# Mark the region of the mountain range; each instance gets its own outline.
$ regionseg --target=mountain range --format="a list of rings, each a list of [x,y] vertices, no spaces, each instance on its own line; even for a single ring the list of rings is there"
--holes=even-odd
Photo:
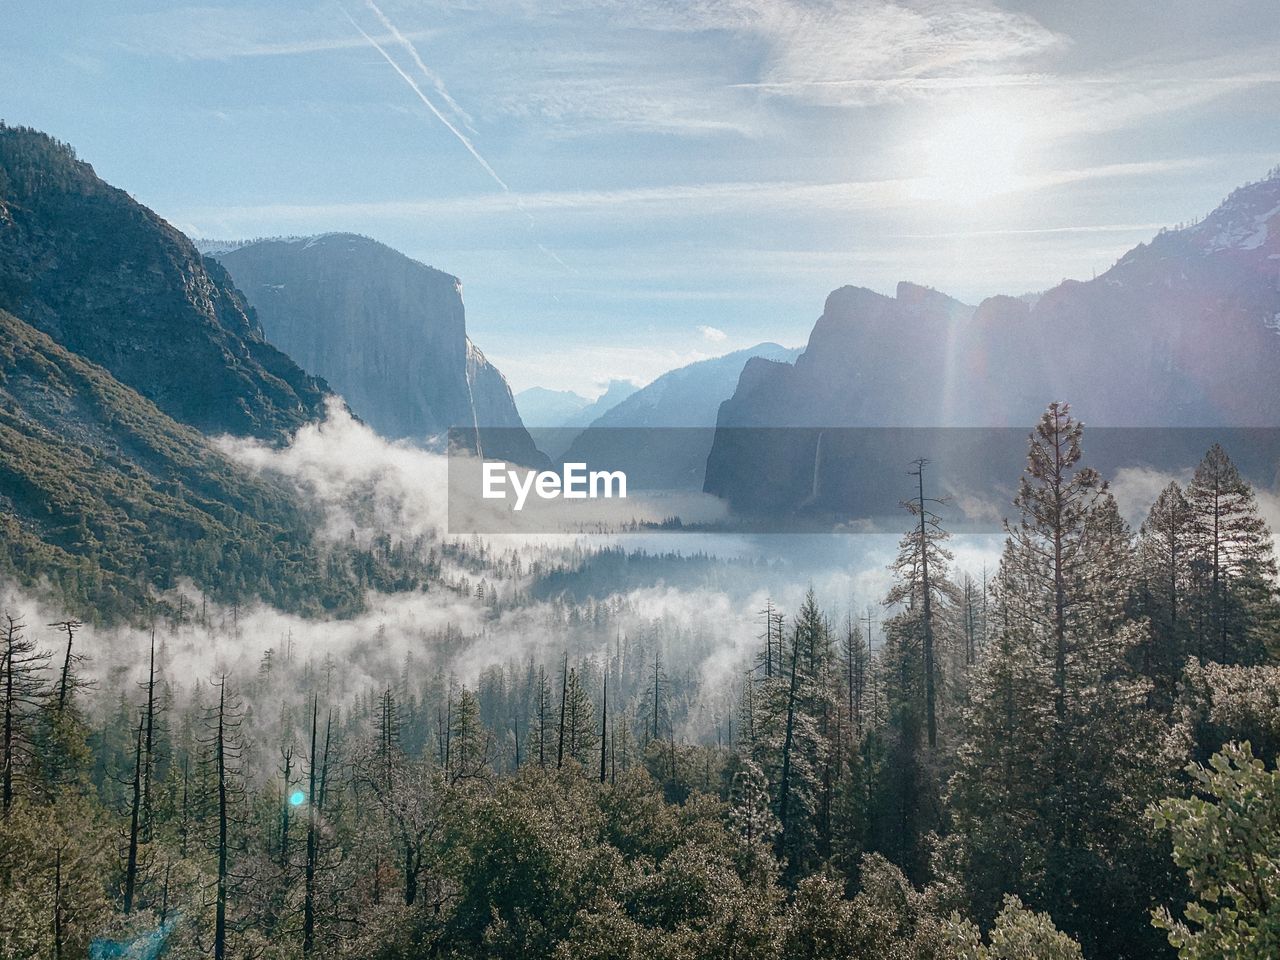
[[[566,424],[585,408],[593,404],[590,399],[570,390],[556,390],[536,386],[516,393],[514,398],[523,422],[530,427],[556,427]]]
[[[624,379],[611,379],[602,393],[594,401],[581,398],[584,402],[574,410],[568,409],[577,395],[569,392],[551,391],[534,395],[534,409],[538,409],[538,402],[543,400],[540,415],[551,421],[529,427],[536,445],[553,461],[562,462],[569,447],[582,431],[599,417],[637,392],[640,384]],[[565,410],[565,415],[560,420],[552,420],[558,409]]]
[[[747,363],[732,396],[720,408],[715,442],[707,463],[705,487],[740,511],[796,509],[826,487],[836,499],[842,486],[816,475],[818,430],[793,428],[1031,426],[1050,400],[1072,400],[1076,415],[1091,425],[1118,427],[1280,427],[1280,392],[1273,388],[1280,365],[1280,176],[1279,172],[1236,190],[1205,219],[1181,229],[1164,231],[1122,256],[1112,268],[1088,282],[1067,280],[1034,299],[995,295],[972,308],[928,287],[902,282],[892,298],[858,286],[832,292],[803,352],[792,365],[754,358]]]

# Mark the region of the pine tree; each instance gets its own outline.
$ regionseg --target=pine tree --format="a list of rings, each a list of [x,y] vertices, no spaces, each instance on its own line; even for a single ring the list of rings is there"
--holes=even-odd
[[[1138,546],[1138,612],[1147,619],[1149,639],[1142,647],[1142,671],[1153,680],[1155,694],[1166,706],[1172,700],[1190,642],[1190,623],[1188,607],[1188,594],[1191,588],[1190,553],[1190,507],[1179,485],[1174,481],[1161,491],[1140,528]]]
[[[1146,927],[1127,922],[1162,881],[1160,870],[1135,868],[1153,853],[1138,827],[1144,805],[1167,787],[1171,773],[1160,749],[1164,726],[1147,705],[1149,687],[1136,676],[1130,657],[1143,640],[1142,629],[1125,618],[1135,569],[1130,535],[1100,477],[1080,464],[1082,429],[1064,405],[1052,404],[1031,438],[1027,468],[1015,504],[1022,515],[1016,524],[1007,524],[1008,535],[996,584],[996,618],[976,682],[951,794],[971,896],[979,916],[987,916],[1011,885],[1026,892],[1100,955],[1134,955],[1149,947]]]
[[[457,783],[465,780],[486,779],[488,774],[493,735],[481,723],[479,706],[475,693],[463,686],[452,715],[450,762],[447,772],[450,783]]]
[[[536,760],[539,767],[546,767],[552,747],[555,730],[552,720],[552,692],[544,667],[539,666],[533,695],[534,703],[529,732],[530,740],[528,753],[531,760]]]
[[[1195,584],[1195,623],[1197,652],[1202,664],[1209,656],[1223,663],[1257,663],[1278,647],[1280,624],[1276,588],[1277,569],[1272,540],[1261,516],[1252,490],[1221,446],[1214,444],[1197,468],[1185,495],[1190,509],[1190,566]]]
[[[861,740],[866,724],[866,702],[870,656],[862,631],[850,616],[846,625],[841,653],[842,657],[841,671],[844,689],[844,705],[846,721],[851,745],[855,747]]]
[[[901,540],[899,553],[892,567],[897,579],[885,600],[886,606],[905,606],[915,612],[915,620],[920,633],[925,721],[928,745],[931,749],[937,745],[937,691],[939,684],[937,665],[938,617],[937,608],[957,599],[957,591],[947,578],[947,565],[953,557],[943,544],[949,537],[933,507],[943,501],[925,497],[924,475],[928,460],[921,459],[914,462],[915,470],[910,474],[918,479],[915,496],[902,504],[918,522]]]
[[[588,766],[597,747],[594,719],[594,708],[585,686],[581,673],[576,668],[569,671],[567,679],[564,728],[566,740],[565,747],[566,755],[584,767]]]
[[[779,832],[779,824],[771,808],[767,779],[758,766],[749,758],[741,761],[739,769],[734,773],[730,794],[730,824],[739,841],[741,857],[748,877],[753,874],[756,865],[772,846]]]
[[[810,588],[792,627],[790,642],[780,669],[773,677],[762,681],[752,707],[755,732],[753,758],[771,783],[779,826],[777,848],[792,873],[802,870],[829,839],[830,802],[835,783],[833,735],[839,694],[839,670],[834,661],[830,631]]]
[[[245,787],[241,769],[245,746],[239,731],[243,720],[243,709],[238,699],[228,690],[228,678],[224,673],[213,682],[218,692],[217,703],[207,713],[204,739],[205,761],[212,790],[213,832],[208,841],[215,858],[215,910],[213,940],[213,960],[222,960],[227,954],[231,925],[233,885],[232,860],[243,848]]]
[[[48,625],[60,629],[66,635],[56,681],[41,710],[42,718],[38,747],[41,775],[46,794],[52,796],[57,790],[74,782],[89,763],[88,727],[81,705],[80,693],[93,685],[81,676],[80,668],[87,658],[75,648],[76,632],[82,625],[79,620],[64,620]]]
[[[25,623],[7,614],[4,619],[0,653],[0,788],[0,814],[7,817],[20,793],[33,791],[37,760],[35,752],[40,710],[45,698],[44,674],[50,659],[48,654],[38,649],[34,641],[25,636]]]

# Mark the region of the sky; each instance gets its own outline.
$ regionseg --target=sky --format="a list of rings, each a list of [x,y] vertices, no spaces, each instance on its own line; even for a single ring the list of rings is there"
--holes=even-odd
[[[102,175],[194,237],[226,239],[354,230],[462,278],[470,335],[518,389],[538,385],[596,395],[610,377],[646,381],[673,367],[766,340],[802,346],[830,290],[849,283],[890,294],[900,279],[931,285],[974,304],[990,294],[1040,291],[1068,277],[1087,279],[1159,229],[1206,214],[1232,189],[1280,163],[1280,7],[1272,0],[1073,0],[862,2],[774,0],[325,0],[178,3],[0,0],[0,117],[66,139]]]

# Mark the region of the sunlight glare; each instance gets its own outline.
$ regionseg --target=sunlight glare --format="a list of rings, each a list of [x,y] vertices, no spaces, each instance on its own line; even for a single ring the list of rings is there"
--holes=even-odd
[[[987,105],[981,105],[957,111],[946,117],[918,142],[922,155],[922,176],[914,184],[913,194],[917,199],[971,206],[1019,188],[1023,169],[1022,119],[1003,109]]]

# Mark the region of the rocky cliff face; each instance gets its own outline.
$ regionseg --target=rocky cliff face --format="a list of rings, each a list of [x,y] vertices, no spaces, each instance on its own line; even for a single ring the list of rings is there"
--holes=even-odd
[[[25,128],[0,127],[0,308],[6,309],[68,349],[105,369],[175,419],[209,433],[230,433],[279,440],[302,424],[322,415],[326,387],[265,340],[251,311],[220,266],[206,262],[183,234],[120,190],[106,184],[64,144]]]
[[[374,240],[349,234],[332,234],[309,238],[258,241],[213,255],[224,265],[257,312],[268,337],[306,366],[324,376],[357,415],[386,437],[424,442],[444,435],[452,428],[505,428],[490,435],[496,449],[486,452],[527,462],[537,454],[522,425],[505,379],[467,339],[460,281],[456,277],[421,264]]]
[[[1280,392],[1272,388],[1280,361],[1280,175],[1240,189],[1200,224],[1161,234],[1122,257],[1113,268],[1089,282],[1066,281],[1033,301],[998,295],[971,309],[937,292],[904,282],[892,298],[852,286],[831,293],[804,352],[793,365],[751,360],[745,368],[732,398],[722,406],[706,476],[706,490],[729,498],[739,509],[791,509],[812,497],[815,489],[813,435],[780,431],[753,435],[729,428],[809,427],[1029,427],[1050,400],[1066,399],[1089,425],[1121,427],[1280,426]],[[758,479],[767,473],[777,479],[767,485]]]
[[[501,458],[513,462],[536,466],[547,465],[547,460],[538,450],[522,422],[508,383],[498,369],[490,363],[481,351],[467,340],[467,380],[469,387],[477,437],[476,449],[485,456]]]

